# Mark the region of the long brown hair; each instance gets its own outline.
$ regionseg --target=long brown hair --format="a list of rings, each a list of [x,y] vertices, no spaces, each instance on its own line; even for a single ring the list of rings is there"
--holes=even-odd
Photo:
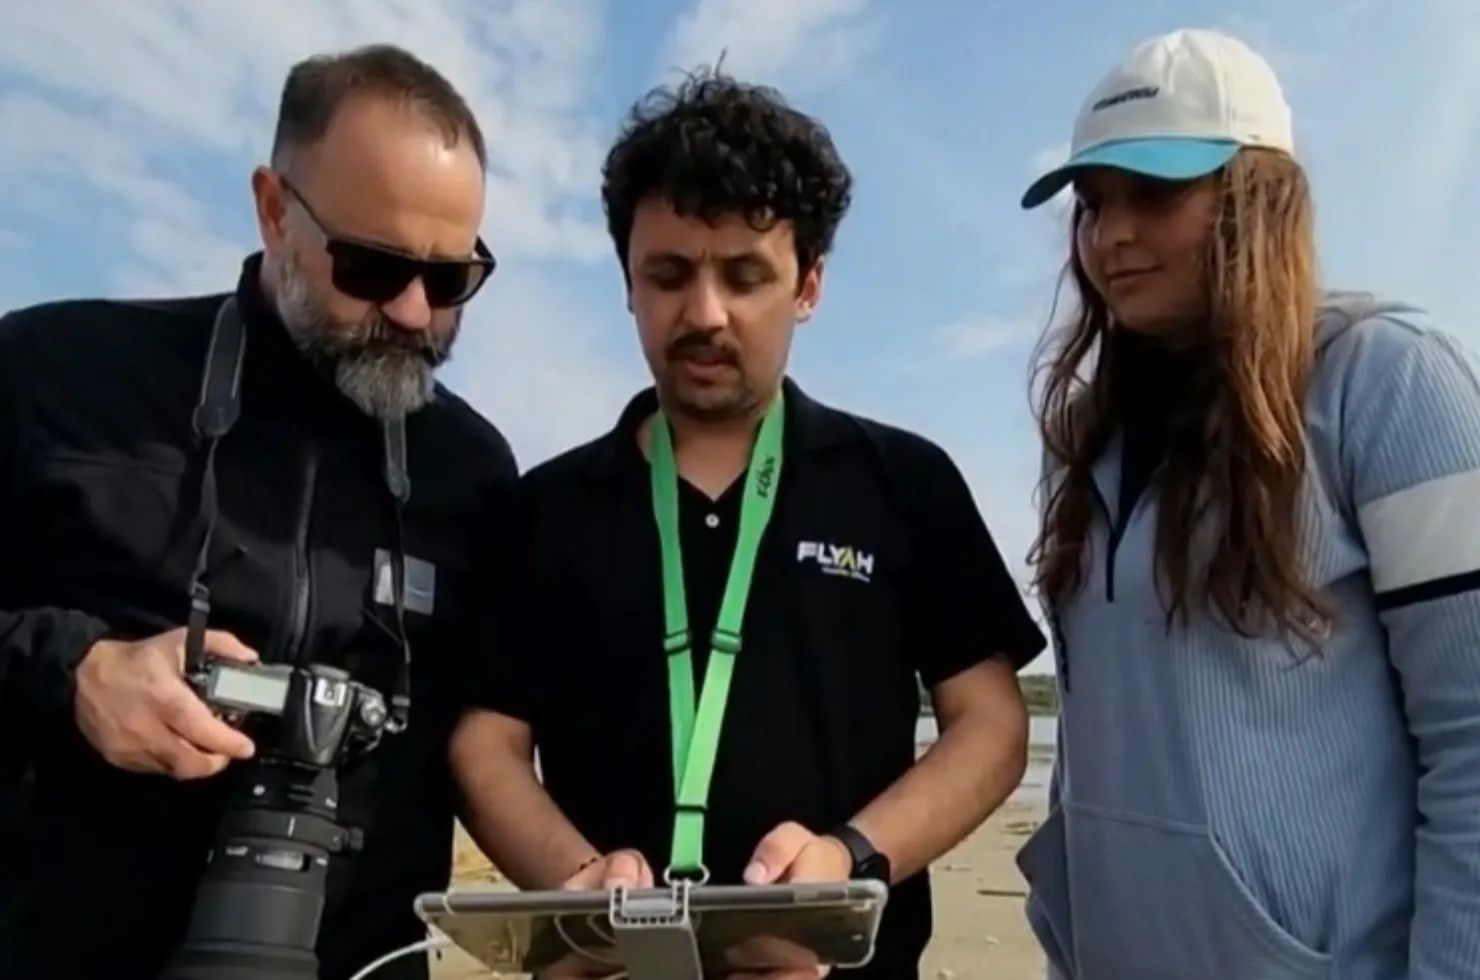
[[[1306,175],[1291,158],[1268,150],[1244,150],[1220,173],[1221,208],[1205,260],[1208,299],[1200,381],[1194,384],[1190,414],[1157,480],[1156,578],[1167,607],[1167,628],[1196,614],[1211,614],[1245,637],[1284,627],[1311,638],[1330,625],[1327,603],[1309,579],[1302,559],[1300,501],[1307,463],[1302,404],[1314,361],[1317,298],[1313,208]],[[1111,313],[1086,277],[1075,244],[1061,281],[1076,286],[1080,305],[1069,320],[1046,336],[1037,354],[1037,419],[1052,473],[1045,481],[1041,532],[1030,555],[1038,593],[1053,606],[1082,588],[1095,504],[1091,467],[1109,445],[1118,424],[1112,400],[1115,365],[1108,353]],[[1080,371],[1092,354],[1095,361],[1087,379]],[[1075,229],[1082,209],[1075,204]]]

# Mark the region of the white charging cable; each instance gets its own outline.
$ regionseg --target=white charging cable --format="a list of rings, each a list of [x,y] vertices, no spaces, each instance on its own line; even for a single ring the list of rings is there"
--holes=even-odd
[[[445,936],[429,936],[429,937],[407,945],[382,956],[370,963],[352,976],[350,980],[367,980],[379,969],[403,957],[447,948],[454,944]]]
[[[383,967],[406,956],[449,948],[455,945],[450,938],[444,935],[436,935],[414,942],[384,955],[373,961],[353,975],[349,980],[369,980],[374,973]],[[558,917],[556,921],[557,931],[576,954],[595,960],[603,965],[620,966],[617,962],[603,958],[597,954],[589,953],[570,941]],[[605,980],[628,980],[628,973],[624,971],[606,975]]]

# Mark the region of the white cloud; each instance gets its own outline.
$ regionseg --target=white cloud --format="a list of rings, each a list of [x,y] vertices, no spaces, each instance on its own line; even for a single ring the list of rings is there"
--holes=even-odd
[[[674,70],[687,71],[702,65],[712,65],[723,53],[725,71],[748,80],[797,83],[816,82],[831,78],[851,67],[877,37],[867,14],[870,0],[698,0],[694,8],[679,19],[662,48],[659,70],[665,75]]]
[[[1040,176],[1064,164],[1069,160],[1071,149],[1069,141],[1066,140],[1038,151],[1031,157],[1028,170],[1030,180],[1035,180]],[[1066,220],[1071,215],[1074,197],[1067,187],[1044,205],[1055,218]]]
[[[456,354],[460,391],[511,437],[523,468],[594,437],[612,426],[627,398],[649,381],[633,338],[630,358],[620,365],[589,351],[590,340],[603,331],[592,326],[631,331],[621,313],[621,296],[585,296],[568,288],[550,272],[530,272],[501,282],[484,305],[476,324],[470,315]]]
[[[493,159],[491,215],[501,252],[540,256],[592,258],[606,255],[600,225],[571,219],[570,205],[591,195],[602,125],[579,112],[588,69],[602,34],[602,7],[598,0],[428,0],[420,2],[327,0],[308,7],[285,0],[203,5],[180,0],[125,5],[102,0],[74,0],[65,4],[0,4],[0,64],[34,86],[36,97],[16,109],[66,141],[30,138],[31,152],[73,157],[83,175],[99,183],[147,177],[184,152],[265,155],[282,77],[291,63],[312,53],[389,39],[430,60],[469,97],[487,133]]]
[[[1040,174],[1066,163],[1070,155],[1070,142],[1066,140],[1051,146],[1040,150],[1033,155],[1030,162],[1030,172],[1034,174]]]
[[[129,294],[226,290],[234,281],[242,256],[253,247],[247,184],[250,167],[267,155],[281,83],[289,64],[313,53],[390,40],[433,62],[468,97],[485,129],[492,159],[486,235],[505,263],[494,281],[471,309],[456,363],[466,396],[508,430],[525,460],[541,457],[600,431],[642,375],[607,364],[582,341],[602,321],[533,271],[540,260],[607,261],[611,251],[594,206],[604,123],[583,110],[604,29],[601,0],[321,0],[313,4],[266,0],[251,4],[153,0],[149,3],[71,0],[65,3],[0,3],[0,70],[18,80],[0,99],[0,179],[29,193],[6,201],[17,236],[95,208],[96,235],[112,235],[102,251],[117,258],[96,272],[114,292]],[[620,323],[620,305],[603,314]]]
[[[1316,70],[1327,67],[1330,57],[1336,49],[1319,49],[1289,41],[1291,15],[1287,14],[1280,27],[1271,23],[1270,19],[1247,11],[1231,11],[1221,18],[1214,28],[1241,40],[1267,61],[1274,70],[1287,96]],[[1315,21],[1339,30],[1339,19],[1347,14],[1336,4],[1311,7],[1292,15],[1296,23]]]
[[[948,357],[954,360],[977,359],[1027,347],[1042,333],[1043,325],[1026,318],[1009,318],[982,316],[962,320],[948,325],[940,330],[938,336]]]
[[[1070,247],[1073,194],[1065,190],[1029,214],[1014,214],[1012,220],[1019,235],[1010,240],[1011,248],[1003,250],[993,269],[993,281],[1003,288],[1031,294],[1033,302],[1053,293]],[[1053,168],[1068,161],[1069,143],[1064,141],[1035,152],[1024,163],[1005,193],[1009,195],[1015,212],[1019,198],[1032,182]]]
[[[491,158],[486,236],[503,261],[499,274],[471,308],[453,367],[459,390],[507,431],[526,464],[601,432],[646,375],[636,354],[619,364],[596,350],[602,331],[627,325],[617,290],[588,296],[558,278],[573,267],[613,261],[597,200],[599,164],[612,121],[590,115],[605,31],[604,0],[259,0],[254,4],[164,0],[141,3],[70,0],[64,3],[0,3],[0,69],[13,81],[0,97],[0,181],[27,191],[4,202],[6,248],[22,247],[28,229],[84,221],[104,258],[97,291],[126,295],[223,291],[234,281],[242,256],[254,248],[248,173],[268,152],[281,84],[290,64],[314,53],[391,40],[430,61],[465,94],[484,127]],[[865,0],[699,0],[675,25],[664,48],[667,65],[711,61],[727,48],[726,66],[748,76],[820,77],[850,65],[869,39]]]

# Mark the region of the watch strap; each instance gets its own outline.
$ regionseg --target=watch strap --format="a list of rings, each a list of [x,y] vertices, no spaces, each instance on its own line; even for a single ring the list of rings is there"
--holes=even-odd
[[[888,881],[890,874],[889,860],[861,831],[849,824],[842,824],[831,831],[829,835],[841,842],[850,855],[852,862],[850,876],[856,878],[870,878]]]

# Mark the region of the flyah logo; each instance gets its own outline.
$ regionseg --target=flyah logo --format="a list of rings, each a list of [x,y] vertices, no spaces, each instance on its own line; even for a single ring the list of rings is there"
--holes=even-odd
[[[862,582],[870,582],[874,571],[874,554],[853,547],[810,541],[798,542],[797,553],[798,562],[815,564],[826,574],[845,577]]]

